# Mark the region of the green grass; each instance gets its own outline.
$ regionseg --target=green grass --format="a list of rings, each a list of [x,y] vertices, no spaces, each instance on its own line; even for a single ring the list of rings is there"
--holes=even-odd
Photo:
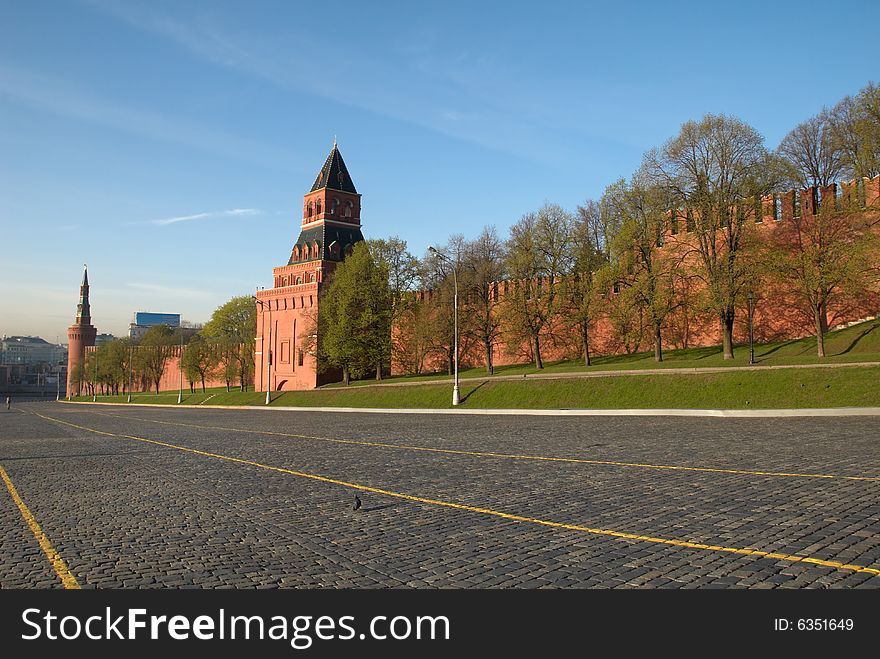
[[[755,345],[755,360],[758,365],[789,365],[880,361],[880,318],[826,334],[826,358],[817,358],[815,337]],[[586,367],[581,359],[550,362],[545,362],[545,370],[539,371],[532,363],[495,367],[495,376],[543,373],[547,374],[638,369],[672,368],[731,367],[748,365],[748,345],[740,345],[735,348],[734,360],[724,360],[721,346],[714,346],[664,351],[664,362],[655,363],[653,351],[627,355],[600,356],[593,359],[591,367]],[[385,383],[417,382],[449,379],[449,375],[444,373],[386,378]],[[484,367],[460,370],[460,378],[488,378]],[[351,387],[377,384],[375,380],[353,381]],[[345,386],[339,383],[324,388]]]
[[[757,371],[732,371],[728,373],[631,375],[581,379],[502,381],[472,379],[462,382],[463,408],[717,408],[738,409],[869,406],[880,406],[880,366],[832,369],[796,369]],[[371,407],[392,408],[451,408],[451,386],[444,384],[409,387],[328,388],[311,391],[280,392],[273,395],[273,405],[284,406]],[[245,392],[227,392],[213,390],[208,405],[261,405],[265,399],[265,393]],[[175,404],[178,396],[174,394],[142,394],[134,396],[133,402]],[[184,395],[184,404],[196,404],[205,399],[205,394]],[[125,397],[100,397],[101,402],[125,402]],[[89,396],[77,400],[92,400]]]
[[[580,379],[507,381],[487,376],[482,368],[462,371],[461,393],[464,408],[727,408],[731,409],[866,406],[880,406],[880,366],[825,369],[795,369],[718,373],[626,375]],[[387,384],[428,383],[417,386],[364,387],[375,381],[365,381],[348,386],[328,385],[312,391],[274,392],[272,406],[303,406],[407,408],[451,408],[451,387],[446,383],[430,384],[431,380],[448,380],[448,374],[430,376],[389,378]],[[830,333],[826,339],[826,359],[815,357],[815,338],[756,345],[756,362],[762,366],[880,361],[880,320],[874,320]],[[542,374],[557,374],[655,368],[691,368],[747,365],[748,347],[737,347],[735,360],[724,361],[719,346],[665,352],[665,361],[657,365],[651,353],[596,358],[589,369],[579,361],[549,363]],[[183,396],[183,404],[232,405],[263,405],[266,393],[231,391],[221,387]],[[158,394],[134,394],[133,404],[177,404],[177,391]],[[541,372],[528,364],[496,368],[496,376],[527,375]],[[126,396],[98,396],[99,402],[126,402]],[[90,401],[92,397],[82,396],[75,400]]]

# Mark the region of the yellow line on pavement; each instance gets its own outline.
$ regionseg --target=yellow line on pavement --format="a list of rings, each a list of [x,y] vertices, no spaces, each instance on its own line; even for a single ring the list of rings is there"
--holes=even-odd
[[[657,537],[551,521],[503,512],[492,509],[421,497],[331,478],[324,476],[268,465],[253,461],[209,452],[169,443],[135,436],[103,431],[34,413],[39,417],[79,429],[107,436],[125,438],[199,455],[348,488],[420,503],[487,515],[510,520],[604,536],[678,547],[781,560],[799,563],[804,563],[880,576],[880,569],[870,567],[790,554],[753,549],[730,547]]]
[[[354,445],[468,456],[520,460],[528,460],[649,469],[774,477],[797,478],[814,478],[832,480],[846,480],[880,482],[880,477],[872,476],[854,476],[813,473],[795,473],[670,465],[559,457],[552,456],[507,454],[491,452],[448,449],[362,440],[354,440],[290,433],[203,425],[187,423],[163,421],[110,413],[92,412],[96,415],[136,420],[166,425],[188,427],[209,430],[217,430],[295,438]]]
[[[13,500],[19,509],[25,521],[36,538],[41,548],[49,560],[54,571],[61,581],[64,588],[69,589],[79,589],[80,587],[75,577],[70,571],[65,562],[50,541],[20,496],[5,469],[0,464],[0,474]]]

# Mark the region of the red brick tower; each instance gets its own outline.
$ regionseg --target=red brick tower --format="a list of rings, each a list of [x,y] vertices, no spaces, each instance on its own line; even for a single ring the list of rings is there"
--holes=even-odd
[[[271,390],[310,389],[336,378],[331,374],[318,375],[316,361],[307,336],[315,326],[319,291],[324,281],[351,250],[355,243],[363,240],[360,221],[361,201],[334,140],[333,147],[309,192],[304,195],[302,220],[299,236],[294,245],[287,265],[273,268],[273,288],[257,291],[257,320],[255,354],[255,385],[257,390],[266,392],[267,376],[267,348],[271,348]]]
[[[80,382],[76,375],[76,367],[83,362],[86,347],[94,346],[97,332],[95,327],[91,325],[89,295],[89,287],[87,273],[87,266],[84,266],[83,279],[80,288],[80,298],[77,308],[75,323],[68,328],[68,366],[67,397],[80,394]]]

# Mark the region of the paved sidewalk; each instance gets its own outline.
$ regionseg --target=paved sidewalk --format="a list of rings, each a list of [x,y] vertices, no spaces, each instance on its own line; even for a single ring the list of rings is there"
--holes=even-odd
[[[255,406],[237,405],[134,404],[79,401],[60,401],[74,405],[107,405],[116,407],[198,409],[293,411],[304,412],[327,412],[382,414],[508,415],[533,416],[654,416],[699,417],[762,418],[880,416],[880,407],[806,408],[796,409],[694,409],[659,408],[653,409],[521,409],[501,408],[469,409],[459,408],[372,408],[336,407]]]

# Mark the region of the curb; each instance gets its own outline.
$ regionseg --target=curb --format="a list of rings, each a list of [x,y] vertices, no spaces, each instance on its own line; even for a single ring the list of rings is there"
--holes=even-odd
[[[257,410],[292,412],[387,414],[492,415],[501,416],[654,416],[687,417],[764,418],[869,416],[880,416],[880,407],[807,408],[797,409],[683,409],[667,408],[645,409],[508,409],[502,408],[472,409],[380,408],[259,406],[139,404],[75,401],[59,401],[66,404],[81,405],[103,405],[116,407],[192,409]]]

